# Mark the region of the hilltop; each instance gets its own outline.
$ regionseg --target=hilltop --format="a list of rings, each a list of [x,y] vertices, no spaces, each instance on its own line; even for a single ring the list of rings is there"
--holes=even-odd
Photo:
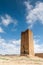
[[[36,56],[33,57],[29,56],[13,56],[9,55],[11,56],[0,56],[0,65],[43,65],[43,58],[40,58]]]

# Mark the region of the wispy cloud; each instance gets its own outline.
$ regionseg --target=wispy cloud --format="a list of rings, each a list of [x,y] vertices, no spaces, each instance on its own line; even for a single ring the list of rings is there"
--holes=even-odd
[[[27,23],[30,25],[29,28],[32,28],[35,22],[39,21],[42,25],[43,23],[43,2],[38,2],[34,5],[36,6],[30,5],[30,3],[26,1],[25,3],[26,9],[26,14],[27,12],[26,19]]]
[[[0,33],[4,33],[5,32],[2,28],[1,26],[0,28]]]
[[[25,1],[24,3],[26,7],[26,11],[30,10],[34,7],[30,4],[30,2]]]
[[[21,41],[20,39],[18,40],[12,39],[14,40],[8,40],[8,42],[6,42],[6,40],[0,37],[0,54],[4,54],[2,55],[7,54],[20,54]],[[43,53],[43,42],[42,44],[38,43],[41,41],[38,39],[34,39],[34,52],[37,53]]]
[[[8,42],[6,42],[6,40],[2,38],[0,38],[0,54],[4,54],[2,55],[7,54],[20,54],[20,39],[18,40],[8,40]]]
[[[4,26],[7,26],[12,23],[15,25],[16,25],[18,21],[17,20],[12,18],[10,15],[6,14],[4,15],[6,16],[1,16],[1,21]]]
[[[39,38],[35,36],[34,41],[34,52],[37,53],[43,53],[43,43],[40,42],[40,38]],[[39,35],[39,37],[40,37],[40,36]]]

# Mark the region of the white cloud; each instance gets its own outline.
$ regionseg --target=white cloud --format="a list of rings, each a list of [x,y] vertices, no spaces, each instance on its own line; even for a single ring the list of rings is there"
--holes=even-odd
[[[11,22],[12,23],[16,25],[17,24],[17,20],[12,18],[12,17],[7,14],[4,15],[6,16],[1,16],[2,23],[4,26],[8,26]]]
[[[34,39],[34,52],[37,53],[43,53],[43,43],[40,44],[40,40],[38,39]]]
[[[0,27],[0,33],[4,33],[4,29],[3,31],[2,27]]]
[[[39,45],[41,44],[35,44],[34,47],[34,52],[37,53],[43,53],[43,44]]]
[[[4,54],[2,55],[7,54],[20,54],[20,39],[18,40],[9,40],[7,43],[5,39],[0,38],[0,54]]]
[[[31,6],[28,1],[26,5],[25,3],[27,15],[26,16],[26,20],[28,24],[30,24],[29,28],[30,26],[30,28],[34,25],[35,21],[36,23],[38,19],[40,23],[43,24],[43,2],[37,2],[34,8],[32,4]],[[31,8],[30,10],[28,9]],[[27,6],[27,4],[28,4],[28,5]],[[33,8],[32,9],[32,7],[33,7]]]
[[[33,7],[34,6],[30,5],[30,2],[26,2],[25,0],[24,4],[26,5],[27,11],[32,9]]]
[[[0,54],[4,54],[2,55],[7,54],[20,54],[20,52],[21,40],[20,39],[18,40],[12,39],[14,40],[8,40],[8,42],[6,42],[6,40],[0,37]],[[34,39],[34,52],[37,53],[43,53],[43,44],[38,43],[41,41],[38,39]]]

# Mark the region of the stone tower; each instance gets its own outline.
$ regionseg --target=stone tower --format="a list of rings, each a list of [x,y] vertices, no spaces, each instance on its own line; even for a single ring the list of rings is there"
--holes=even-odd
[[[21,33],[21,55],[32,55],[33,57],[34,53],[34,48],[33,39],[33,35],[31,30],[26,30],[26,31]]]

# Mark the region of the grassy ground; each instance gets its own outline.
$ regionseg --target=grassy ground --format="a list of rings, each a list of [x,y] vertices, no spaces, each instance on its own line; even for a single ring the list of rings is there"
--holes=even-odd
[[[43,58],[35,57],[23,56],[0,56],[0,65],[43,65]]]

